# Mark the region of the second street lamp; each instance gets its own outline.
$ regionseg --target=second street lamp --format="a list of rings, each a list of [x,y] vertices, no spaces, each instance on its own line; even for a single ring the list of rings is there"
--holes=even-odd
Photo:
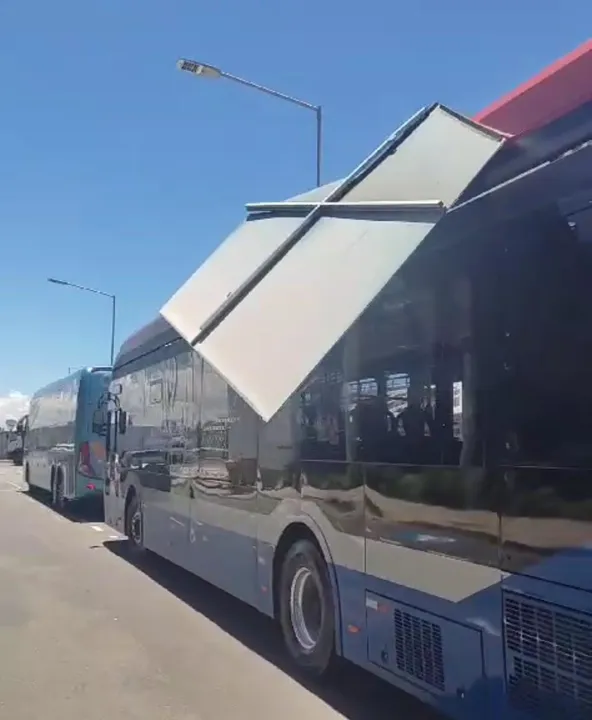
[[[316,119],[316,185],[320,187],[321,181],[322,147],[322,106],[312,104],[289,95],[245,79],[222,70],[215,66],[187,59],[180,59],[177,63],[178,69],[198,77],[209,79],[219,79],[224,78],[274,97],[286,101],[315,113]]]
[[[111,333],[110,356],[110,364],[113,368],[115,349],[115,334],[116,312],[116,296],[112,294],[96,289],[83,286],[66,281],[54,278],[48,278],[48,282],[55,284],[69,287],[110,298],[111,300],[112,311],[111,316]]]

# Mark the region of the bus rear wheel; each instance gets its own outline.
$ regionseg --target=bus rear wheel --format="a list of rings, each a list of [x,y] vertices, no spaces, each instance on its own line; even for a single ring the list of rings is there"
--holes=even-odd
[[[279,619],[284,642],[293,661],[308,674],[315,676],[323,675],[332,667],[335,655],[335,613],[332,589],[327,566],[318,548],[309,540],[304,539],[296,542],[287,552],[282,565],[279,594]]]
[[[54,479],[52,483],[52,504],[55,509],[61,511],[65,508],[64,485],[63,473],[59,471],[54,474]]]

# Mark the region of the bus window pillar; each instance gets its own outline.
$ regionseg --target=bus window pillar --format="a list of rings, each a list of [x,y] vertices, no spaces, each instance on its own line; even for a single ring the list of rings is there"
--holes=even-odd
[[[344,370],[344,387],[347,388],[350,381],[359,381],[360,337],[360,324],[358,320],[350,329],[346,334],[344,338],[343,366]],[[350,410],[349,405],[349,395],[345,393],[346,400],[344,402],[344,424],[346,459],[347,462],[354,462],[356,458],[357,442],[359,431],[357,424],[357,413]],[[357,395],[355,401],[357,404]]]

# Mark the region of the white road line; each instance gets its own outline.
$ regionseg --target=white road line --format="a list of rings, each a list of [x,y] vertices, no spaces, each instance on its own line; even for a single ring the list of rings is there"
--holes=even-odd
[[[19,484],[9,480],[6,480],[6,482],[16,489],[20,490],[24,489],[22,485]]]
[[[65,516],[60,514],[60,513],[55,511],[51,506],[42,506],[47,512],[55,521],[60,522],[64,524],[71,524],[71,520]]]
[[[100,526],[96,525],[92,525],[90,526],[94,531],[99,532],[103,532],[103,528]]]

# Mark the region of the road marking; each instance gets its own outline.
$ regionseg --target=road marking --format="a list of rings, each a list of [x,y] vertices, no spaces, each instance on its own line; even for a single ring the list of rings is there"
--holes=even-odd
[[[100,526],[96,525],[92,525],[90,526],[94,531],[99,532],[103,532],[103,528]]]
[[[61,514],[55,510],[50,506],[46,505],[41,505],[49,514],[55,521],[60,522],[64,524],[71,524],[71,520],[67,517]]]
[[[0,484],[5,483],[15,489],[20,491],[25,489],[22,485],[10,480],[4,478],[0,478]],[[11,492],[14,490],[10,490],[7,488],[2,488],[2,490]]]

